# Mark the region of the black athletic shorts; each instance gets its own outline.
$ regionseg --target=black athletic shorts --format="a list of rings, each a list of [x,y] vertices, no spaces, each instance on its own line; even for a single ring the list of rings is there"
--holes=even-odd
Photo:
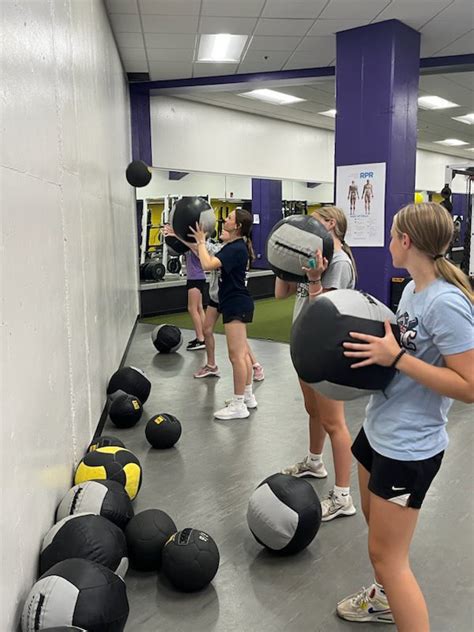
[[[444,453],[443,451],[434,456],[427,459],[416,461],[404,461],[392,459],[381,455],[371,447],[362,427],[352,446],[352,452],[357,461],[370,473],[368,485],[369,490],[377,496],[403,506],[411,507],[416,509],[420,508],[427,492],[441,465]]]
[[[205,279],[188,279],[186,283],[186,286],[187,290],[194,288],[197,288],[201,293],[202,294],[204,292],[205,286],[207,282]]]
[[[219,310],[219,304],[214,301],[213,300],[209,298],[208,305],[208,306],[213,308],[217,310]]]
[[[223,320],[224,325],[233,321],[239,321],[245,323],[251,323],[253,320],[253,311],[249,312],[239,313],[236,314],[232,313],[222,313]]]

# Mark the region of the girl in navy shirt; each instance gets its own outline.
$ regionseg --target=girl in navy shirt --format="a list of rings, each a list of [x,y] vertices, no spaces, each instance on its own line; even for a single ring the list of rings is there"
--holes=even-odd
[[[257,403],[252,391],[252,378],[253,368],[248,348],[246,324],[253,321],[254,303],[247,288],[246,275],[249,260],[253,260],[253,252],[250,237],[252,225],[252,215],[243,209],[236,209],[227,218],[223,228],[231,236],[222,249],[214,256],[209,254],[206,247],[206,235],[198,225],[195,230],[191,229],[197,245],[199,258],[204,271],[220,271],[218,299],[219,311],[222,313],[229,355],[233,370],[234,386],[234,396],[226,406],[213,414],[216,418],[225,420],[246,418],[250,415],[248,408],[257,408]]]

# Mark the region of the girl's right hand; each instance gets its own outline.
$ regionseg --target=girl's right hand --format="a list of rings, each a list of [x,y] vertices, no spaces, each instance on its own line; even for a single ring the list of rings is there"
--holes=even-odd
[[[175,237],[176,236],[170,224],[166,224],[161,228],[161,232],[164,237],[171,236]]]

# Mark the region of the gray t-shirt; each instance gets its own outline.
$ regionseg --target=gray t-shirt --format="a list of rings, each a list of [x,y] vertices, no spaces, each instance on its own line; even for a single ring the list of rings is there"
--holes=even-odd
[[[328,268],[322,277],[321,281],[323,289],[354,289],[355,285],[355,276],[351,260],[349,256],[342,250],[334,253],[332,260]],[[298,283],[293,314],[293,323],[302,310],[309,302],[309,283]]]
[[[219,279],[219,270],[212,270],[209,274],[209,297],[213,302],[218,303]],[[206,248],[210,256],[214,256],[221,250],[224,244],[218,242],[214,242],[211,240],[207,240],[206,244]]]

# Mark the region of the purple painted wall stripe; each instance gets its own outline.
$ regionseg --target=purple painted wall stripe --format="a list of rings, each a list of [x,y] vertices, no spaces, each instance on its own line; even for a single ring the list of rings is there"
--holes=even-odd
[[[148,93],[137,93],[131,90],[130,92],[131,124],[132,156],[133,160],[142,160],[149,166],[153,166],[151,142],[150,97]]]

